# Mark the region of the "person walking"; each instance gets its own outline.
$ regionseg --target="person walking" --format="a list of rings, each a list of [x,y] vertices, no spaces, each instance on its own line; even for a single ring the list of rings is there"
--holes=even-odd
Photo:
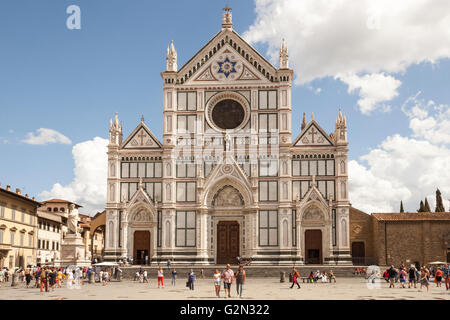
[[[299,290],[301,288],[298,282],[299,278],[300,280],[300,275],[296,268],[294,267],[293,266],[292,277],[292,285],[290,286],[291,290],[294,286],[295,283],[298,287]]]
[[[435,280],[437,287],[441,287],[442,276],[443,274],[442,270],[438,267],[435,274]]]
[[[399,276],[401,287],[401,288],[405,288],[406,278],[406,273],[404,269],[402,267],[399,272]]]
[[[171,266],[171,262],[169,258],[167,261],[167,267],[169,270],[170,272]]]
[[[408,272],[409,277],[408,282],[408,288],[411,288],[412,283],[414,286],[414,288],[416,288],[417,278],[416,276],[417,270],[414,265],[411,265],[411,266]]]
[[[157,276],[158,282],[158,288],[160,288],[160,285],[163,289],[164,287],[164,272],[161,266],[160,266],[158,270]]]
[[[236,273],[235,277],[236,279],[236,287],[237,293],[242,299],[243,286],[245,283],[246,277],[246,273],[243,266],[241,265]]]
[[[393,265],[392,264],[388,271],[389,287],[390,288],[395,288],[395,280],[397,272],[396,271]]]
[[[26,287],[28,288],[32,278],[30,269],[26,269],[25,273]]]
[[[172,286],[175,286],[176,285],[176,281],[177,273],[176,269],[174,268],[171,273],[172,277]]]
[[[189,273],[188,274],[188,286],[190,290],[194,290],[194,282],[196,279],[195,272],[194,274],[193,269],[190,269]]]
[[[426,286],[427,290],[428,293],[429,289],[429,285],[428,276],[429,276],[428,271],[429,270],[424,267],[421,268],[420,279],[420,288],[419,290],[421,291],[423,286]]]
[[[57,273],[57,287],[60,288],[61,288],[63,279],[63,273],[61,268],[60,268]]]
[[[336,276],[334,274],[333,270],[330,270],[329,275],[328,273],[328,278],[331,284],[332,280],[333,280],[335,284],[336,282]]]
[[[224,284],[225,296],[231,297],[231,286],[233,282],[234,273],[233,270],[232,271],[229,263],[228,265],[227,263],[226,268],[222,273],[222,277]]]
[[[43,287],[45,287],[45,292],[48,292],[47,271],[46,269],[42,269],[39,276],[40,280],[40,292],[43,292]]]
[[[48,278],[49,284],[51,291],[54,291],[56,284],[56,273],[54,268],[53,267],[50,271],[49,269]]]
[[[108,277],[109,275],[107,271],[105,271],[103,272],[103,276],[102,280],[103,286],[105,286],[108,280]]]
[[[446,290],[449,290],[450,288],[450,268],[448,264],[446,264],[443,270],[443,275],[446,288]]]
[[[148,283],[148,275],[147,270],[144,270],[143,274],[143,278],[142,283]]]
[[[220,298],[220,293],[221,279],[221,275],[218,269],[215,269],[215,274],[214,272],[213,278],[215,289],[216,297],[219,298]]]

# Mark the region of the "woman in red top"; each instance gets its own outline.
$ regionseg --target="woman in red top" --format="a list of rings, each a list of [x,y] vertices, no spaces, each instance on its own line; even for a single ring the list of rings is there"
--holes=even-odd
[[[297,271],[295,267],[293,267],[292,277],[293,281],[291,287],[289,288],[293,288],[294,284],[297,284],[299,290],[301,288],[298,282],[298,279],[300,279],[300,275],[298,271]]]
[[[435,275],[435,281],[437,285],[437,287],[441,287],[442,275],[443,273],[441,269],[439,268],[438,268]]]

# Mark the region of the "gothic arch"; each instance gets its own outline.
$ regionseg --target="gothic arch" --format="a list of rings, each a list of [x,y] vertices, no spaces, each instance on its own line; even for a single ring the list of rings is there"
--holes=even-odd
[[[208,188],[205,192],[202,203],[203,205],[208,207],[212,206],[212,202],[215,196],[219,190],[226,186],[231,186],[239,192],[242,197],[244,203],[244,207],[250,206],[253,202],[253,197],[252,193],[246,186],[243,182],[239,180],[235,177],[230,175],[224,177],[216,182],[215,184]]]
[[[218,190],[215,194],[211,203],[211,206],[216,207],[241,207],[245,205],[243,198],[241,194],[237,189],[230,185],[226,185]]]
[[[154,207],[151,206],[144,202],[138,202],[132,206],[128,209],[127,220],[129,222],[134,222],[138,221],[152,223],[156,223],[156,215]]]
[[[324,207],[322,203],[316,200],[312,200],[307,203],[306,204],[300,211],[300,216],[297,218],[304,222],[305,221],[323,221],[324,223],[329,222],[330,219],[328,211],[326,207]]]

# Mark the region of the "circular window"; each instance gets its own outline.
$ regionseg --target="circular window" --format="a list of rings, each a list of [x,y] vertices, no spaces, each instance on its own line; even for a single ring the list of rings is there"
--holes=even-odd
[[[245,116],[245,111],[241,104],[234,100],[230,99],[226,99],[218,102],[213,108],[211,115],[211,117],[215,125],[221,129],[234,129],[241,125],[244,120]]]

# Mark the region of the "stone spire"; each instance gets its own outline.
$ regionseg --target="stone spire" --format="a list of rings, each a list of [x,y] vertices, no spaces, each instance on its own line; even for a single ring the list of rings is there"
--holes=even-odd
[[[227,29],[225,28],[232,29],[232,14],[231,12],[232,8],[228,7],[228,3],[223,9],[224,13],[222,15],[222,29]]]
[[[335,133],[336,141],[339,142],[347,142],[347,134],[346,117],[342,115],[342,112],[340,108],[339,111],[338,116],[335,122]]]
[[[178,72],[177,71],[177,53],[174,46],[173,39],[167,49],[166,64],[166,71]]]
[[[303,118],[301,128],[302,132],[306,127],[307,124],[306,121],[305,111],[303,114]]]
[[[114,120],[110,119],[110,126],[109,130],[110,144],[115,145],[120,145],[122,142],[122,126],[123,125],[119,124],[118,115],[116,111],[115,115]]]
[[[279,60],[279,68],[282,69],[287,69],[289,68],[288,63],[288,57],[289,59],[288,53],[288,49],[284,38],[283,37],[280,49]]]

